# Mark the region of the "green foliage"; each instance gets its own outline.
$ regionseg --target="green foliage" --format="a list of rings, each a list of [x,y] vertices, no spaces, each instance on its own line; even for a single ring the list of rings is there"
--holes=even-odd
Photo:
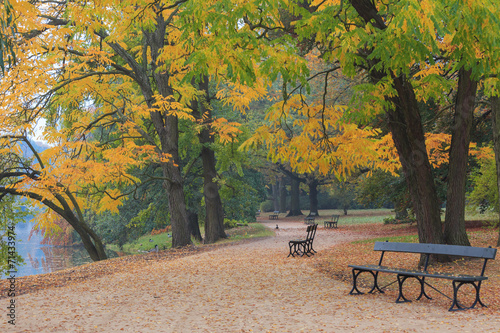
[[[274,211],[274,207],[273,202],[272,200],[266,200],[260,204],[260,208],[261,212],[270,212]]]
[[[119,207],[119,214],[112,214],[108,212],[97,215],[89,211],[86,212],[90,224],[102,238],[105,244],[115,244],[120,247],[126,243],[134,240],[145,234],[150,232],[154,229],[160,229],[170,224],[167,204],[161,183],[161,179],[147,184],[130,194],[128,199],[123,206]]]
[[[480,161],[480,168],[471,174],[472,190],[468,195],[469,203],[483,212],[488,208],[490,208],[497,212],[499,211],[499,204],[496,167],[494,159],[484,159]]]
[[[0,201],[0,276],[10,270],[15,270],[24,263],[23,259],[17,252],[16,248],[17,248],[16,244],[21,240],[17,238],[15,227],[17,222],[23,220],[28,214],[28,212],[22,209],[15,197],[8,196],[2,198]]]
[[[257,182],[257,179],[247,176],[242,177],[232,174],[229,178],[227,174],[219,192],[223,203],[223,208],[226,215],[229,218],[242,220],[250,222],[255,221],[255,214],[259,208],[259,204],[262,199],[259,188],[254,187],[253,181]],[[249,175],[250,174],[255,173],[249,170],[245,170],[245,174]]]
[[[401,206],[407,207],[409,205],[408,200],[408,191],[404,177],[398,177],[394,176],[389,173],[381,171],[375,171],[369,176],[362,176],[356,187],[356,199],[361,203],[367,205],[373,205],[374,207]]]
[[[155,245],[158,245],[159,251],[171,247],[171,233],[163,233],[155,235],[150,235],[152,234],[148,233],[128,243],[126,243],[122,246],[122,250],[127,253],[135,254],[149,251],[155,248]]]
[[[411,217],[403,218],[398,218],[391,217],[387,218],[383,218],[384,224],[400,224],[411,223],[409,224],[416,222],[416,219]]]
[[[245,221],[243,221],[231,219],[224,219],[224,229],[228,229],[235,228],[239,226],[246,226],[249,224]]]

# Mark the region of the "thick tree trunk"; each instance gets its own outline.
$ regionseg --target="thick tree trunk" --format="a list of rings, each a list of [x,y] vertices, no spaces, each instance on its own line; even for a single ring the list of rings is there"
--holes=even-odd
[[[308,185],[309,189],[309,197],[310,209],[310,213],[313,213],[319,216],[318,207],[318,191],[317,189],[318,185],[318,181],[314,179],[315,180],[310,181]]]
[[[161,162],[162,171],[166,180],[164,183],[168,198],[172,230],[172,247],[180,247],[192,244],[188,226],[187,210],[185,200],[178,150],[178,141],[179,133],[177,116],[169,115],[169,111],[158,107],[155,103],[154,92],[155,91],[166,101],[172,100],[174,93],[169,81],[170,77],[169,72],[160,67],[164,65],[159,58],[162,49],[165,44],[165,38],[167,23],[162,16],[157,16],[156,21],[155,31],[143,31],[145,42],[149,47],[151,59],[151,71],[155,86],[154,91],[146,70],[130,59],[130,54],[123,57],[133,68],[147,104],[151,110],[150,114],[152,122],[159,139],[162,154],[161,159],[166,157],[170,160]]]
[[[286,213],[287,209],[287,192],[285,182],[285,178],[283,177],[282,176],[279,182],[280,202],[280,209],[279,211],[283,213]]]
[[[389,127],[400,159],[410,193],[417,221],[418,236],[421,243],[433,243],[440,244],[444,243],[440,213],[440,203],[435,186],[434,179],[425,144],[425,138],[417,102],[411,84],[402,77],[394,78],[394,87],[399,95],[393,99],[395,110],[388,112]]]
[[[187,215],[188,213],[188,228],[191,235],[194,238],[199,242],[203,241],[200,230],[199,225],[199,221],[198,214],[192,211],[188,210]]]
[[[181,247],[192,244],[191,237],[188,227],[188,221],[185,201],[182,178],[179,169],[171,162],[169,163],[163,163],[163,170],[166,178],[170,179],[164,183],[167,194],[168,192],[169,210],[171,219],[172,235],[172,247],[175,248]]]
[[[224,213],[218,187],[214,180],[217,175],[215,166],[216,164],[214,151],[206,146],[206,140],[214,142],[210,137],[209,129],[204,129],[200,135],[204,137],[203,140],[200,136],[200,142],[203,141],[204,145],[202,149],[202,153],[204,184],[204,192],[206,217],[205,222],[205,243],[213,243],[220,239],[227,238],[227,236],[224,231]]]
[[[293,177],[290,177],[291,181],[291,205],[290,210],[287,216],[299,216],[303,215],[300,208],[300,186],[299,188],[300,183],[299,180]]]
[[[219,192],[219,187],[215,180],[217,176],[215,153],[211,147],[214,143],[214,139],[211,133],[212,129],[210,123],[212,120],[212,113],[209,105],[208,92],[209,86],[208,77],[204,77],[202,82],[199,83],[199,89],[204,92],[204,96],[200,96],[196,104],[193,108],[198,118],[209,122],[203,128],[198,136],[202,149],[201,153],[203,168],[204,188],[203,190],[205,202],[205,243],[214,243],[220,239],[227,238],[224,228],[224,213]]]
[[[500,96],[494,96],[490,98],[492,114],[492,126],[494,146],[495,157],[497,176],[497,186],[499,193],[499,201],[500,199]],[[499,231],[499,237],[497,241],[497,246],[500,246],[500,229]]]
[[[397,96],[390,99],[394,106],[394,110],[387,112],[389,127],[401,162],[412,200],[417,222],[419,241],[423,243],[444,243],[444,239],[440,214],[440,203],[438,198],[431,167],[426,149],[424,133],[418,105],[412,85],[404,76],[392,77],[394,87],[397,92]],[[359,16],[368,24],[369,23],[376,28],[383,30],[387,27],[384,19],[379,13],[372,0],[349,0]],[[378,71],[373,69],[379,61],[378,59],[370,59],[372,69],[370,73],[375,83],[388,75],[383,71]],[[370,50],[363,50],[364,54]]]
[[[452,128],[452,137],[449,155],[449,161],[448,184],[446,210],[444,229],[445,242],[448,244],[470,246],[465,226],[465,205],[468,156],[471,132],[477,87],[477,82],[471,78],[471,72],[460,68],[459,73],[458,90],[455,105],[455,111]]]
[[[275,183],[271,185],[272,189],[272,195],[273,207],[274,211],[280,211],[280,208],[279,183]]]

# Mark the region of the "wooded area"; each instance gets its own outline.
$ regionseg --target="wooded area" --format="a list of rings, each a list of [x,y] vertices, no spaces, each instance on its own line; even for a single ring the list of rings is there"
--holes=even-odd
[[[16,203],[7,196],[25,197],[33,208],[39,230],[51,236],[65,228],[61,217],[75,230],[93,260],[105,259],[104,242],[121,244],[150,230],[171,227],[173,248],[192,244],[192,237],[201,238],[200,223],[205,244],[225,238],[224,217],[249,222],[266,199],[274,197],[273,210],[288,210],[290,215],[301,215],[300,192],[309,193],[309,210],[318,213],[318,190],[329,191],[347,202],[337,204],[347,211],[352,200],[372,205],[391,204],[402,217],[410,210],[417,222],[420,243],[470,245],[465,226],[466,205],[498,210],[500,163],[500,101],[500,8],[495,0],[392,0],[388,1],[358,0],[255,0],[229,1],[167,0],[78,2],[22,0],[2,3],[0,26],[3,76],[0,81],[0,205],[5,209]],[[32,144],[36,137],[43,140],[45,148]],[[442,207],[446,207],[444,224],[441,220]],[[292,194],[289,207],[284,193]]]

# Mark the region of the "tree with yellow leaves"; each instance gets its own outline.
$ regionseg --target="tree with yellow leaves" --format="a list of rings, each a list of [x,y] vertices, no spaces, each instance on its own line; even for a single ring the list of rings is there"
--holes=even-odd
[[[139,179],[131,174],[131,170],[156,162],[162,168],[170,214],[174,248],[190,244],[178,142],[180,121],[199,122],[200,137],[208,147],[214,130],[222,141],[230,139],[237,131],[234,125],[222,119],[211,119],[204,77],[215,77],[217,84],[228,70],[211,56],[208,47],[204,55],[208,63],[203,65],[196,59],[190,59],[193,38],[211,39],[206,26],[193,32],[184,29],[194,17],[183,8],[187,1],[147,1],[143,3],[110,1],[85,3],[22,1],[13,4],[13,11],[23,14],[17,16],[18,33],[14,37],[18,39],[17,64],[10,68],[0,83],[2,131],[11,135],[33,135],[37,123],[45,119],[44,138],[52,147],[39,156],[47,168],[45,172],[67,186],[70,192],[90,209],[101,211],[115,211],[127,196],[118,189],[123,185],[139,186]],[[212,241],[224,236],[222,228],[222,211],[218,203],[207,208],[217,207],[214,236],[206,237]],[[206,195],[214,197],[217,203],[218,194],[212,170],[206,174]],[[39,180],[46,183],[38,187],[48,192],[41,196],[50,196],[53,185],[49,176]],[[208,168],[215,163],[213,158],[208,158]]]
[[[498,39],[500,28],[498,8],[493,0],[475,1],[425,1],[407,0],[381,1],[361,0],[339,1],[261,1],[236,2],[229,12],[229,1],[217,2],[218,14],[227,23],[227,16],[240,15],[241,28],[237,31],[243,36],[249,30],[254,32],[253,38],[274,46],[276,50],[267,53],[259,68],[274,80],[280,74],[286,83],[304,85],[308,72],[301,61],[292,55],[318,48],[324,61],[339,65],[346,76],[365,75],[367,80],[356,88],[355,98],[349,105],[349,119],[365,121],[377,115],[383,115],[394,140],[411,195],[418,222],[419,237],[421,242],[459,244],[468,245],[464,217],[466,163],[470,141],[470,131],[478,85],[487,83],[491,75],[497,77]],[[450,151],[450,170],[447,214],[443,228],[440,216],[440,206],[426,145],[420,106],[431,99],[443,109],[450,107],[454,110]],[[229,28],[217,33],[226,37],[237,33]],[[251,44],[252,38],[247,36],[247,44]],[[276,47],[276,41],[281,42],[281,47]]]

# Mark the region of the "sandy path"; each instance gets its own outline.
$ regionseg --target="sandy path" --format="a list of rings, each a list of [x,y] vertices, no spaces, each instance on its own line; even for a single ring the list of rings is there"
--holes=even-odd
[[[485,314],[480,310],[449,313],[447,309],[417,302],[409,304],[396,304],[376,295],[348,296],[350,286],[313,270],[307,263],[308,258],[286,258],[288,240],[305,233],[304,223],[287,223],[279,221],[280,228],[276,237],[249,243],[226,247],[170,261],[157,261],[140,270],[116,274],[73,285],[40,291],[16,297],[16,326],[9,325],[4,314],[0,326],[0,332],[250,332],[455,332],[499,332],[500,317]],[[337,243],[354,239],[355,235],[319,228],[314,248],[320,250]],[[6,314],[7,299],[1,299],[0,306]],[[272,228],[277,222],[267,222]]]

